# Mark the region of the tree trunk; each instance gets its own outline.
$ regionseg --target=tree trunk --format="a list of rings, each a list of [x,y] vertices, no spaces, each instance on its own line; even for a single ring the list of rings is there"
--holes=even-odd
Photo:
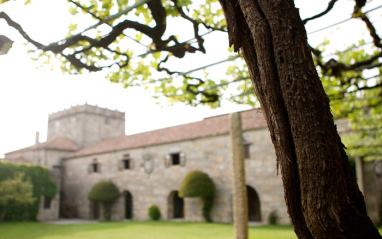
[[[110,221],[111,219],[111,211],[112,203],[108,202],[103,202],[103,216],[105,221]]]
[[[314,66],[304,27],[297,10],[292,0],[270,0],[266,1],[252,0],[220,0],[226,16],[230,42],[236,51],[241,50],[248,65],[252,81],[268,125],[277,156],[277,163],[281,170],[286,204],[296,233],[299,238],[382,238],[367,215],[364,200],[348,163],[348,158],[346,154],[332,117],[328,100]]]
[[[3,222],[4,219],[7,211],[7,207],[5,206],[4,205],[3,210],[0,215],[0,222]]]
[[[240,113],[235,113],[230,115],[230,130],[231,154],[233,170],[233,213],[234,217],[235,237],[237,239],[248,239],[248,208],[247,195],[245,174],[244,165],[244,154],[242,134],[241,117]]]

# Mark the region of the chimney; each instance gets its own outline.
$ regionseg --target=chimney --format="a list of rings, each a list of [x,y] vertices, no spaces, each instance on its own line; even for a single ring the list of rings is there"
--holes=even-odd
[[[39,145],[40,141],[39,140],[39,133],[40,132],[36,131],[35,144],[35,145]]]

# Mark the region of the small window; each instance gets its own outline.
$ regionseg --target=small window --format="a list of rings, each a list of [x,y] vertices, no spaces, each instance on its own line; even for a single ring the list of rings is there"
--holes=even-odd
[[[186,165],[186,154],[184,152],[180,152],[178,153],[174,153],[166,154],[165,157],[165,166],[166,168],[174,165],[179,165],[183,167]]]
[[[106,117],[104,119],[104,124],[108,124],[107,125],[109,124],[109,119],[110,118]]]
[[[118,163],[118,168],[120,171],[123,170],[132,170],[134,166],[134,162],[132,158],[131,158],[129,154],[124,154],[122,158]]]
[[[99,163],[97,158],[95,158],[91,161],[93,162],[89,164],[88,169],[88,173],[100,173],[101,171],[101,164]]]
[[[171,155],[171,161],[172,165],[180,165],[180,154],[178,153],[174,153],[172,154]]]
[[[124,169],[130,169],[131,167],[130,163],[130,159],[124,159],[123,161]]]
[[[92,172],[96,173],[99,172],[99,164],[97,163],[93,163],[91,166]]]
[[[50,209],[51,207],[51,203],[52,199],[50,197],[46,196],[44,196],[44,209]]]
[[[245,159],[249,159],[250,157],[250,145],[251,144],[247,143],[243,145],[244,149],[244,157]]]

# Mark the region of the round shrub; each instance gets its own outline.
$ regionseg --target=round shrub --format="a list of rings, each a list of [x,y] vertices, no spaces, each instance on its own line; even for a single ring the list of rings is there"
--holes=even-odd
[[[160,211],[157,205],[152,205],[149,209],[149,218],[150,216],[151,220],[157,221],[155,220],[160,220],[158,219],[162,216],[161,215]]]
[[[113,182],[109,181],[102,181],[104,182],[100,182],[94,186],[88,195],[88,199],[91,201],[98,202],[112,202],[119,197],[119,191],[115,184]]]
[[[278,211],[274,210],[269,214],[268,219],[268,223],[271,225],[276,225],[278,220],[278,217],[277,212]]]
[[[91,201],[97,202],[101,202],[103,206],[104,210],[103,209],[104,215],[104,220],[109,221],[111,218],[111,208],[113,201],[119,197],[119,191],[115,184],[110,181],[102,181],[104,182],[100,182],[94,186],[88,195],[88,199]]]
[[[201,197],[203,200],[202,214],[206,221],[211,223],[210,212],[211,208],[213,204],[214,195],[215,191],[215,186],[211,178],[205,173],[199,170],[195,170],[189,172],[185,177],[182,182],[178,193],[179,197]]]
[[[215,192],[215,186],[211,178],[205,173],[199,170],[193,170],[188,173],[183,180],[180,187],[179,192],[179,197],[202,197],[204,198],[213,197]]]

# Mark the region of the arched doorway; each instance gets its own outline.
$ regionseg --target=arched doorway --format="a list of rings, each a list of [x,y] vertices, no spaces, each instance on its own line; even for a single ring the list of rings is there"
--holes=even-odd
[[[251,221],[261,221],[261,217],[260,202],[258,195],[255,190],[255,189],[247,185],[246,187],[247,189],[248,207],[248,220]]]
[[[133,217],[133,201],[131,193],[129,191],[125,191],[125,219],[132,219]]]
[[[184,200],[178,196],[178,191],[173,191],[169,194],[168,201],[168,218],[171,219],[175,219],[184,218]]]

